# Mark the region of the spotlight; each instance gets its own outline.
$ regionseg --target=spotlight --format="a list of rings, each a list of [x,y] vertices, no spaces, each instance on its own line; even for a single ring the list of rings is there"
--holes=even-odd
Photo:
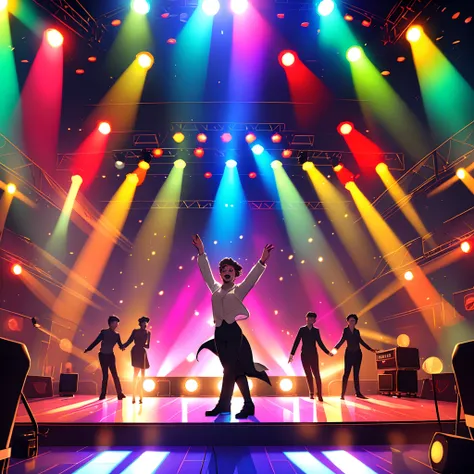
[[[362,56],[362,50],[359,46],[356,46],[349,48],[346,54],[346,57],[349,62],[355,62],[359,60]]]
[[[432,439],[429,450],[429,455],[431,467],[434,472],[439,473],[462,474],[470,472],[474,472],[474,458],[471,453],[474,447],[474,441],[468,438],[437,432]]]
[[[339,124],[337,128],[338,132],[342,135],[346,135],[350,134],[353,130],[354,127],[352,123],[350,122],[343,122]]]
[[[235,160],[231,159],[226,161],[226,166],[229,168],[235,168],[237,166],[237,162]]]
[[[146,149],[141,150],[141,151],[138,165],[140,169],[144,170],[148,170],[150,168],[150,164],[152,159],[152,155],[150,151]]]
[[[302,165],[308,161],[309,160],[308,156],[308,152],[306,151],[301,151],[298,155],[298,164]]]
[[[218,0],[202,0],[202,2],[201,7],[204,13],[208,16],[215,16],[218,12],[220,9],[220,4]]]
[[[462,252],[466,253],[470,253],[472,249],[472,247],[469,241],[463,241],[460,246]]]
[[[410,339],[408,335],[404,334],[400,334],[397,338],[396,342],[398,347],[409,347],[410,343]]]
[[[229,143],[232,139],[232,135],[229,133],[223,133],[221,136],[221,138],[222,142],[227,143]]]
[[[154,148],[156,149],[153,149],[151,153],[152,153],[153,157],[158,158],[162,157],[164,152],[163,153],[163,149],[159,148]]]
[[[414,275],[413,275],[412,271],[406,271],[404,275],[405,280],[410,281],[412,281],[414,279]]]
[[[8,5],[8,0],[0,0],[0,11],[2,11],[6,9]]]
[[[125,154],[121,152],[117,152],[113,154],[113,158],[115,162],[115,168],[119,170],[121,170],[125,168]]]
[[[286,378],[284,378],[279,382],[279,386],[280,388],[283,392],[287,392],[291,391],[293,387],[293,383],[290,379]]]
[[[64,39],[63,35],[57,30],[55,29],[47,29],[45,33],[46,39],[49,45],[54,48],[58,48],[58,47],[62,46]]]
[[[257,173],[255,172],[250,172],[248,176],[249,176],[250,179],[255,179],[257,177]]]
[[[179,159],[174,162],[174,166],[179,169],[184,169],[186,167],[186,163],[183,159]]]
[[[79,175],[73,175],[71,178],[71,182],[77,186],[80,186],[83,182],[83,178]]]
[[[22,274],[22,266],[19,264],[14,264],[11,269],[11,270],[13,274],[18,276]]]
[[[146,15],[150,10],[150,5],[148,1],[144,0],[132,0],[131,5],[132,10],[137,13],[142,15]]]
[[[156,386],[156,384],[154,380],[150,379],[145,379],[143,382],[143,390],[148,393],[152,392],[155,390]]]
[[[257,144],[252,146],[251,150],[254,155],[260,156],[264,151],[264,147],[261,145],[259,144]]]
[[[136,59],[139,66],[144,69],[148,70],[153,66],[154,62],[154,58],[152,54],[148,52],[141,52],[136,55]]]
[[[127,182],[131,183],[132,184],[138,184],[139,180],[139,178],[137,174],[135,173],[128,173],[126,177]]]
[[[271,168],[274,169],[281,168],[282,166],[282,162],[278,160],[275,160],[271,162]]]
[[[334,348],[330,351],[332,353],[330,354],[336,355],[338,351],[338,350]]]
[[[173,140],[177,143],[182,143],[184,141],[185,137],[183,133],[181,132],[176,132],[173,136]]]
[[[248,0],[231,0],[230,7],[233,13],[239,15],[243,13],[247,10],[248,6]]]
[[[196,138],[197,138],[197,141],[201,143],[206,143],[207,141],[207,136],[203,133],[199,133]]]
[[[251,133],[248,133],[245,138],[246,142],[249,144],[250,144],[256,141],[257,138],[256,138],[255,134]]]
[[[337,154],[331,158],[331,164],[333,168],[333,170],[337,173],[341,171],[344,167],[343,163],[342,162],[342,156],[341,156],[338,154]]]
[[[303,163],[302,168],[304,171],[308,171],[313,168],[315,167],[314,163],[310,161],[305,161],[307,162]]]
[[[120,160],[116,160],[115,162],[115,166],[117,170],[121,170],[125,168],[125,164],[124,162]]]
[[[111,127],[109,123],[107,122],[100,122],[98,126],[98,130],[101,134],[106,135],[110,134],[111,132]]]
[[[296,55],[297,54],[292,51],[284,50],[286,51],[282,51],[279,55],[279,61],[281,66],[284,67],[290,67],[295,63],[296,59]]]
[[[198,158],[202,158],[204,155],[204,149],[200,147],[199,147],[195,149],[193,153]]]
[[[10,183],[6,186],[6,190],[8,194],[13,194],[15,193],[17,188],[15,184],[11,183]]]
[[[406,39],[410,42],[413,43],[419,41],[423,32],[423,29],[419,26],[414,26],[409,28],[406,35]]]
[[[286,149],[282,151],[281,156],[284,158],[291,158],[292,154],[292,150]]]
[[[384,172],[388,171],[388,167],[386,163],[382,162],[381,162],[376,165],[375,169],[378,174],[384,173]]]
[[[276,144],[278,143],[281,143],[282,139],[282,136],[280,134],[277,133],[273,135],[272,134],[271,141]]]
[[[198,389],[198,382],[194,379],[187,379],[185,383],[185,388],[188,392],[193,393]]]
[[[204,175],[204,176],[206,179],[210,179],[212,177],[212,173],[210,172],[206,172]]]
[[[460,168],[456,170],[456,175],[460,180],[464,180],[466,178],[467,174],[466,170],[464,168]]]
[[[317,7],[317,11],[320,16],[326,16],[330,15],[333,11],[335,6],[333,1],[331,0],[322,0],[318,5]]]

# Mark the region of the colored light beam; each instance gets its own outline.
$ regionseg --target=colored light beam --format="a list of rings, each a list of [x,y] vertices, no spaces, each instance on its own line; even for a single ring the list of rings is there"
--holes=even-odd
[[[89,237],[76,261],[72,271],[85,279],[93,287],[97,287],[126,220],[136,189],[136,182],[126,178],[103,212],[96,227]],[[54,305],[53,312],[60,315],[65,319],[78,324],[87,308],[86,303],[78,303],[76,299],[72,300],[71,296],[62,290]],[[72,290],[89,298],[92,293],[85,288],[72,276],[68,276],[65,286]],[[114,230],[113,234],[104,232],[104,228]]]
[[[8,9],[0,10],[0,93],[2,97],[2,105],[0,108],[0,132],[10,136],[11,132],[12,122],[12,117],[19,100],[20,95],[14,56],[14,50],[12,47],[12,43],[9,20]]]
[[[341,450],[336,450],[332,451],[323,451],[322,454],[327,458],[339,469],[345,474],[376,474],[376,472],[371,469],[362,462],[348,452]]]
[[[40,36],[46,27],[46,23],[41,17],[40,11],[34,3],[32,2],[17,0],[9,0],[8,4],[8,8],[13,15],[17,18],[28,28],[39,36]]]
[[[291,451],[282,453],[300,470],[305,474],[312,474],[316,473],[327,474],[332,474],[333,472],[320,461],[307,451]]]
[[[117,468],[133,451],[105,451],[93,457],[93,459],[83,466],[75,471],[75,474],[95,474],[99,472],[102,474],[109,474]]]
[[[460,173],[461,168],[459,171],[458,169],[457,175],[458,179],[474,194],[474,179],[467,169],[462,169],[462,173],[461,171]]]
[[[61,113],[63,76],[63,46],[54,48],[49,45],[44,34],[42,43],[33,63],[21,95],[21,105],[23,121],[23,137],[27,152],[40,167],[50,172],[55,171],[56,167],[58,137]]]
[[[383,161],[384,157],[384,153],[382,149],[372,141],[357,130],[357,129],[353,128],[349,134],[342,134],[343,137],[358,164],[361,169],[369,169],[374,170],[377,165]]]
[[[345,199],[333,184],[321,173],[317,167],[312,166],[307,172],[315,190],[323,203],[324,209],[343,244],[350,255],[361,275],[366,279],[371,278],[373,274],[372,259],[372,245],[368,237],[359,226],[356,222],[356,216],[345,202]]]
[[[128,282],[139,287],[128,299],[126,306],[126,314],[130,315],[130,319],[134,321],[138,316],[150,314],[159,283],[164,274],[173,246],[175,229],[178,212],[177,206],[164,206],[160,208],[160,204],[179,202],[182,188],[184,170],[174,166],[157,195],[153,205],[142,225],[133,245],[133,253],[125,273]],[[146,282],[142,287],[141,282]]]
[[[122,474],[152,474],[156,472],[159,466],[163,463],[166,458],[170,453],[166,451],[162,452],[158,451],[146,451],[137,458],[137,459],[122,472]]]
[[[258,173],[259,177],[263,180],[265,188],[271,195],[274,200],[278,200],[279,197],[274,174],[272,171],[271,164],[274,158],[270,154],[268,151],[263,151],[263,153],[257,156],[253,153],[254,158],[258,169]]]
[[[459,181],[459,178],[456,174],[450,178],[428,193],[427,197],[429,198],[438,194],[446,190]],[[467,173],[469,173],[474,170],[474,162],[468,166],[464,168]]]
[[[4,190],[2,196],[0,199],[0,240],[1,242],[1,237],[3,233],[5,225],[8,215],[13,199],[14,195],[7,192]]]
[[[385,163],[379,163],[376,167],[376,171],[393,199],[407,219],[421,237],[427,236],[429,232],[425,226],[410,200],[409,196],[407,196],[401,187],[394,178],[388,167]]]
[[[422,308],[426,306],[426,301],[443,301],[447,308],[451,308],[454,314],[454,308],[446,301],[442,297],[436,290],[425,275],[422,269],[418,266],[408,250],[403,245],[392,230],[360,190],[355,183],[351,183],[347,188],[350,192],[359,211],[366,225],[376,244],[384,256],[385,260],[394,273],[398,280],[403,283],[407,293],[415,305],[419,308],[428,326],[432,332],[435,328],[431,311]],[[404,277],[407,265],[410,265],[410,269],[414,276],[413,281],[407,282]]]
[[[425,109],[431,126],[437,138],[443,140],[464,127],[467,123],[471,122],[474,115],[474,93],[471,87],[456,69],[423,31],[418,41],[410,42]]]
[[[199,5],[194,11],[186,24],[179,34],[174,49],[173,59],[176,66],[175,77],[173,81],[172,90],[173,98],[177,100],[183,100],[184,97],[191,99],[201,100],[203,98],[207,75],[208,63],[212,32],[214,17],[206,15],[201,7],[203,0],[199,0]]]

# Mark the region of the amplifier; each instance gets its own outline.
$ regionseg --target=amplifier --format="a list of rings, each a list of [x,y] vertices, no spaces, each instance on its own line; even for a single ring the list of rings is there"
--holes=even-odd
[[[51,377],[35,376],[27,376],[25,384],[23,388],[23,393],[27,399],[40,398],[53,397],[53,390],[52,379]]]
[[[414,370],[393,370],[378,374],[379,392],[385,392],[401,394],[402,393],[413,394],[417,394],[418,388],[417,372]]]
[[[377,369],[382,371],[390,369],[405,370],[420,370],[419,352],[417,348],[408,348],[398,347],[391,349],[377,352],[376,357]]]

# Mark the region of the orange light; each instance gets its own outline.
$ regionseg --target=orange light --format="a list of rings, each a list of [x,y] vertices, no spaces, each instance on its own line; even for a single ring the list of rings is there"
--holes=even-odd
[[[114,19],[113,21],[112,19],[111,25],[115,27],[120,26],[121,24],[121,20],[119,19]]]
[[[344,165],[340,164],[337,165],[333,167],[333,168],[336,173],[341,171],[343,169]]]
[[[163,149],[159,148],[156,148],[152,150],[152,155],[157,158],[163,156]]]
[[[111,132],[111,127],[109,123],[107,122],[100,122],[98,126],[98,130],[101,134],[106,135],[110,134]]]
[[[154,62],[154,58],[152,54],[148,52],[142,52],[137,54],[136,58],[138,65],[142,68],[146,70],[148,70],[153,66]]]
[[[202,158],[204,155],[204,149],[200,147],[199,147],[194,150],[194,155],[198,158]]]
[[[49,45],[54,48],[57,48],[63,45],[64,39],[63,35],[57,30],[55,29],[47,29],[45,33],[46,39]]]
[[[281,156],[284,158],[291,158],[292,154],[292,150],[286,149],[282,151]]]
[[[353,16],[349,14],[345,14],[344,17],[345,20],[349,22],[353,21]]]
[[[75,71],[77,75],[82,75],[86,72],[85,71],[84,69],[76,69],[76,71]]]
[[[10,183],[6,186],[6,190],[8,194],[13,194],[15,193],[17,188],[15,184],[11,183]]]
[[[97,57],[93,56],[89,56],[91,57],[88,57],[88,61],[92,63],[96,62],[97,61]]]
[[[197,141],[201,143],[206,143],[207,141],[207,136],[203,133],[199,133],[196,138],[197,138]]]
[[[143,160],[139,162],[138,167],[143,170],[145,170],[145,171],[150,169],[150,164]]]
[[[280,143],[282,140],[282,136],[279,134],[278,133],[274,134],[271,138],[272,142],[275,143]]]
[[[410,42],[417,42],[421,38],[423,31],[422,27],[420,26],[414,26],[409,28],[406,35],[406,39]]]
[[[249,144],[253,143],[257,139],[254,133],[248,133],[245,138],[246,142]]]
[[[185,137],[183,133],[182,132],[178,132],[173,135],[173,140],[177,143],[182,143],[184,141]]]
[[[11,270],[14,275],[18,275],[17,276],[22,274],[22,266],[18,264],[14,264]]]
[[[339,124],[338,128],[338,132],[342,135],[346,135],[350,134],[353,130],[354,127],[352,123],[350,122],[343,122]]]
[[[466,253],[470,253],[472,249],[470,242],[466,241],[465,241],[461,243],[460,247],[462,251],[462,252]]]

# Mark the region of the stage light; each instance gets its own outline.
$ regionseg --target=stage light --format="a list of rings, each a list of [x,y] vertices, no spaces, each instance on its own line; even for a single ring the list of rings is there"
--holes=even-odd
[[[354,127],[352,123],[350,122],[343,122],[339,124],[337,128],[338,132],[342,135],[346,135],[350,134],[353,130]]]
[[[333,11],[335,6],[333,1],[331,0],[321,0],[317,7],[317,11],[320,16],[326,16],[330,15]]]
[[[125,163],[119,159],[115,160],[115,167],[117,170],[121,170],[125,168]]]
[[[0,0],[0,11],[2,11],[6,9],[8,5],[8,0]]]
[[[8,194],[13,194],[15,193],[17,188],[15,184],[11,183],[10,183],[6,186],[6,190]]]
[[[186,167],[186,163],[183,159],[179,159],[174,162],[174,166],[179,169],[184,169]]]
[[[466,178],[467,174],[466,170],[464,168],[460,168],[456,170],[456,175],[460,180],[464,180]]]
[[[250,172],[248,176],[249,176],[250,179],[255,179],[257,177],[257,173],[255,172]]]
[[[282,162],[278,160],[275,160],[271,162],[271,168],[274,169],[281,168],[282,166]]]
[[[386,163],[381,162],[376,165],[375,169],[378,174],[383,173],[387,171],[388,171],[388,167]]]
[[[359,46],[356,46],[349,48],[346,54],[346,57],[349,62],[355,62],[359,60],[362,56],[362,50]]]
[[[235,168],[237,166],[237,162],[235,160],[231,159],[226,161],[226,166],[229,168]]]
[[[153,66],[154,62],[154,58],[152,54],[148,52],[141,52],[136,55],[136,59],[139,66],[144,69],[148,70]]]
[[[280,380],[279,385],[280,389],[284,392],[288,392],[292,390],[293,386],[293,382],[289,379],[287,378]]]
[[[430,449],[430,458],[435,464],[439,464],[443,458],[444,456],[444,449],[442,443],[439,441],[435,441],[432,445]]]
[[[144,161],[140,161],[138,165],[139,168],[145,171],[149,170],[150,168],[150,164],[148,162]]]
[[[302,168],[304,171],[308,171],[313,168],[315,167],[314,163],[310,161],[306,161],[302,166]]]
[[[176,132],[173,136],[173,140],[177,143],[182,143],[184,141],[185,137],[183,133],[181,132]]]
[[[148,393],[152,392],[155,390],[156,386],[156,384],[154,380],[150,379],[145,379],[143,382],[143,390]]]
[[[83,178],[79,175],[73,175],[71,178],[72,185],[73,184],[77,186],[80,186],[83,182]]]
[[[193,393],[198,389],[198,382],[194,379],[187,379],[185,383],[185,388],[188,392]]]
[[[12,273],[15,275],[21,275],[22,271],[22,266],[18,264],[14,264],[11,269]]]
[[[245,138],[246,142],[249,144],[253,143],[257,139],[254,133],[248,133]]]
[[[346,190],[350,191],[350,190],[354,184],[355,185],[354,177],[352,176],[351,178],[347,180],[344,184],[344,186]]]
[[[232,136],[231,134],[226,132],[221,135],[221,138],[222,142],[227,143],[228,143],[232,140]]]
[[[406,271],[404,275],[405,280],[410,281],[412,281],[414,278],[414,273],[413,275],[412,271]]]
[[[128,173],[126,177],[127,182],[131,183],[132,184],[138,184],[139,180],[139,178],[137,174],[135,173]]]
[[[307,151],[300,151],[298,155],[298,163],[299,165],[303,165],[305,163],[309,160],[308,153]]]
[[[248,0],[231,0],[230,7],[233,13],[239,15],[243,13],[247,10],[248,6]]]
[[[151,153],[152,153],[153,157],[158,158],[163,156],[163,149],[159,148],[154,148]]]
[[[204,175],[204,176],[206,179],[210,179],[212,177],[212,173],[210,172],[206,172]]]
[[[461,243],[460,248],[462,252],[466,253],[470,253],[472,249],[470,242],[466,241],[465,241]]]
[[[252,146],[251,150],[254,155],[260,156],[264,151],[264,147],[261,145],[259,144],[257,144]]]
[[[338,350],[334,348],[330,351],[332,353],[330,354],[336,355],[338,351]]]
[[[296,59],[296,53],[295,53],[291,51],[284,50],[286,51],[282,51],[279,55],[279,61],[281,66],[286,67],[290,67],[295,63]]]
[[[432,470],[437,473],[463,474],[471,472],[474,472],[474,456],[471,454],[474,448],[474,441],[470,438],[453,435],[437,432],[434,435],[429,448],[429,458]]]
[[[331,164],[333,168],[333,170],[337,173],[341,171],[344,167],[343,163],[342,162],[342,157],[338,155],[331,157]]]
[[[409,28],[406,35],[406,39],[411,43],[419,41],[423,32],[423,29],[419,26],[414,26]]]
[[[292,150],[286,149],[282,151],[281,156],[284,158],[291,158],[292,154]]]
[[[109,123],[107,122],[100,122],[98,126],[98,130],[101,134],[106,135],[110,134],[111,132],[111,127]]]
[[[150,169],[150,164],[152,159],[152,155],[150,151],[146,149],[142,149],[140,153],[139,163],[138,164],[139,168],[146,171],[146,170]]]
[[[442,372],[443,370],[443,362],[438,357],[432,356],[433,357],[429,357],[422,363],[422,368],[424,372],[430,375],[434,374],[438,374]]]
[[[218,12],[220,9],[220,4],[218,0],[202,0],[202,2],[201,7],[204,13],[208,16],[215,16]]]
[[[51,47],[56,48],[62,46],[64,39],[63,35],[57,30],[55,29],[47,29],[45,33],[47,42]]]
[[[199,133],[196,138],[197,138],[197,141],[201,143],[206,143],[207,141],[207,136],[203,133]]]
[[[144,0],[132,0],[131,5],[132,10],[137,13],[143,15],[145,15],[149,13],[150,9],[150,5],[148,1]]]
[[[200,147],[199,147],[195,149],[193,153],[198,158],[202,158],[204,155],[204,149]]]
[[[410,343],[410,339],[408,335],[404,334],[400,334],[397,338],[396,342],[398,347],[409,347]]]
[[[273,135],[272,134],[271,141],[276,144],[278,143],[281,143],[282,139],[282,136],[280,134],[277,133]]]

